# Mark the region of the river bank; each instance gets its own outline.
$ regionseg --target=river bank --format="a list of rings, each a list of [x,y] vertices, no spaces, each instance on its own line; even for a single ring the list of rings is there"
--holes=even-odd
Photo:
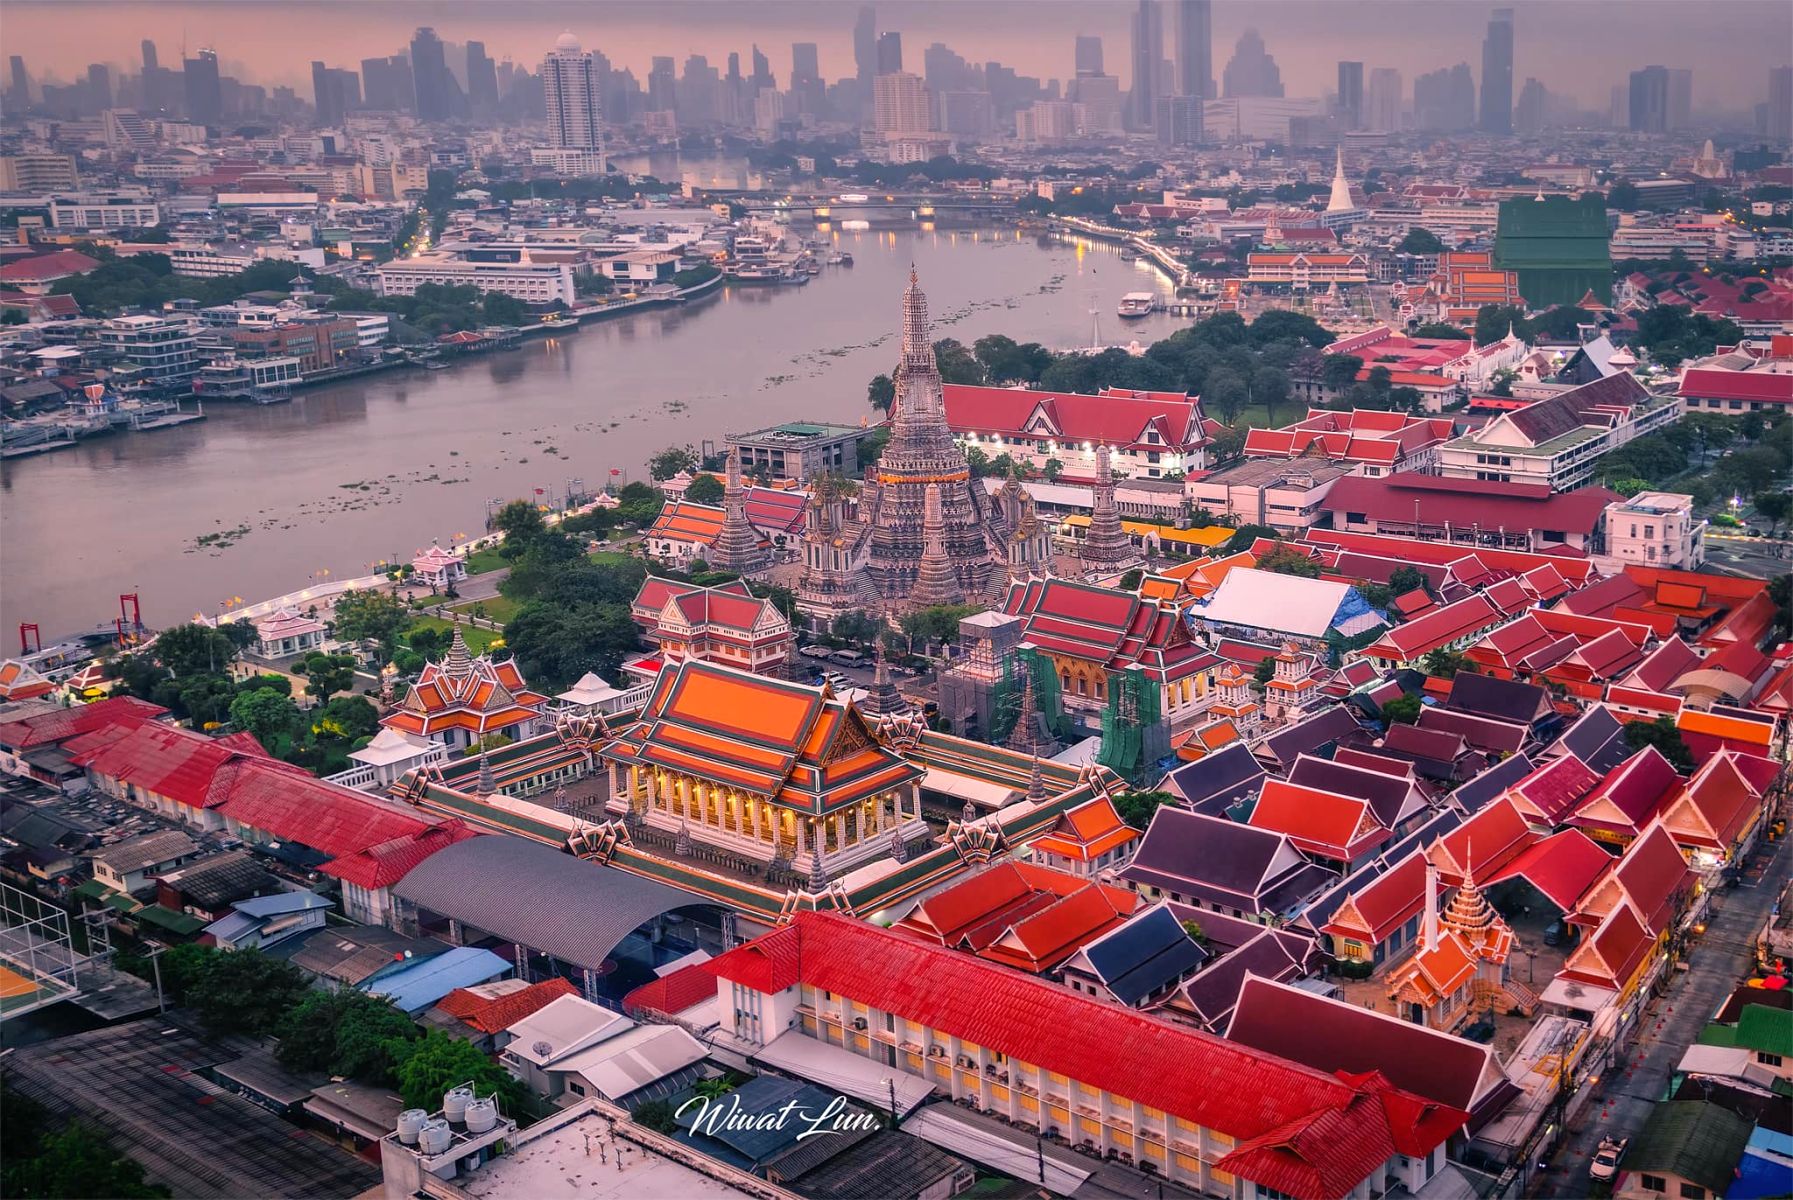
[[[207,406],[208,420],[143,438],[112,438],[0,467],[0,628],[35,620],[49,631],[81,628],[109,617],[120,591],[140,592],[147,622],[159,626],[215,612],[224,599],[282,594],[324,579],[366,575],[378,561],[404,561],[430,542],[479,533],[489,506],[520,496],[560,496],[575,482],[586,490],[640,476],[648,456],[668,444],[719,444],[727,433],[798,419],[854,423],[870,417],[865,382],[893,366],[902,288],[912,261],[932,302],[936,336],[971,341],[994,332],[1064,350],[1099,340],[1152,342],[1187,323],[1162,313],[1122,326],[1113,314],[1121,294],[1171,286],[1146,264],[1122,261],[1115,246],[1003,230],[831,234],[857,265],[827,269],[804,288],[722,286],[699,302],[635,312],[534,338],[518,350],[474,356],[453,370],[396,372],[331,383],[276,406]]]

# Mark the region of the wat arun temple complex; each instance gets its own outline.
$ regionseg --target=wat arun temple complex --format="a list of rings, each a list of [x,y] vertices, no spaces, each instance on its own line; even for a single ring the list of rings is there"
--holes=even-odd
[[[1047,573],[1051,557],[1050,532],[1037,516],[1031,496],[1013,479],[991,494],[972,475],[965,453],[955,442],[946,419],[942,382],[929,334],[927,302],[913,271],[903,301],[903,334],[889,442],[854,497],[839,480],[819,480],[806,513],[799,603],[806,611],[825,618],[851,611],[896,613],[943,604],[999,603],[1011,582]]]

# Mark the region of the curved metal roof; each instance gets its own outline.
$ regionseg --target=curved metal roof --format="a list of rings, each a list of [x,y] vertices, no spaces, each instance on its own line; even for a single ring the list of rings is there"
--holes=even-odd
[[[471,838],[435,853],[393,886],[394,894],[434,912],[581,967],[598,969],[628,934],[652,918],[689,905],[715,902],[691,892],[582,859],[530,839],[496,835]]]

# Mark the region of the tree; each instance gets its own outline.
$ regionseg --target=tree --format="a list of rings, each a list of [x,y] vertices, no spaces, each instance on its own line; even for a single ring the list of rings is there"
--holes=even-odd
[[[1392,596],[1399,597],[1415,590],[1421,590],[1430,595],[1430,587],[1424,574],[1414,567],[1403,566],[1395,569],[1389,576],[1388,586]]]
[[[934,350],[937,364],[943,383],[980,385],[986,382],[986,371],[972,351],[955,339],[947,338],[934,342]]]
[[[1247,427],[1240,425],[1227,425],[1214,435],[1209,447],[1210,459],[1216,464],[1224,464],[1238,458],[1242,453],[1248,434]]]
[[[1055,457],[1047,458],[1042,470],[1042,474],[1047,483],[1056,482],[1062,474],[1064,463]]]
[[[615,674],[624,659],[639,648],[638,632],[625,603],[567,603],[549,598],[527,602],[504,628],[505,641],[524,676],[538,686],[566,688],[588,671],[607,676]]]
[[[1513,393],[1513,383],[1518,377],[1516,372],[1508,368],[1500,368],[1495,371],[1491,379],[1489,394],[1498,397],[1511,397]]]
[[[1261,685],[1267,684],[1275,675],[1276,660],[1274,656],[1267,655],[1259,661],[1254,669],[1253,676],[1255,682]]]
[[[540,508],[530,500],[518,499],[504,504],[492,517],[491,529],[503,538],[503,547],[499,552],[508,558],[517,558],[547,533],[547,526]],[[656,455],[654,461],[675,451],[668,450]]]
[[[1276,406],[1286,401],[1289,397],[1291,385],[1289,372],[1274,366],[1266,366],[1259,369],[1252,377],[1251,390],[1256,401],[1264,405],[1268,424],[1275,426],[1274,413]]]
[[[1255,524],[1247,524],[1240,527],[1224,545],[1223,553],[1231,554],[1250,549],[1254,542],[1260,539],[1276,540],[1281,536],[1271,527]]]
[[[1288,545],[1278,545],[1257,559],[1256,565],[1259,570],[1313,579],[1317,579],[1322,573],[1321,563],[1300,550]]]
[[[1322,359],[1321,378],[1322,385],[1327,392],[1337,393],[1344,392],[1354,384],[1363,365],[1363,361],[1359,356],[1343,354],[1328,354]]]
[[[881,374],[873,377],[868,386],[868,404],[882,414],[889,415],[895,402],[895,383],[889,375]]]
[[[365,696],[349,695],[335,697],[321,707],[314,722],[314,731],[321,735],[328,735],[351,741],[373,736],[378,727],[378,711]]]
[[[688,472],[695,470],[699,462],[697,453],[691,445],[668,447],[656,453],[648,459],[649,476],[655,481],[663,481],[669,479],[683,471]]]
[[[1576,338],[1581,326],[1596,323],[1594,313],[1574,305],[1558,305],[1529,321],[1531,336],[1546,336],[1558,340]]]
[[[668,1101],[656,1099],[642,1102],[631,1113],[632,1121],[643,1127],[661,1133],[670,1133],[678,1128],[673,1107]]]
[[[1424,657],[1422,663],[1425,673],[1436,678],[1450,679],[1459,672],[1475,673],[1474,665],[1464,653],[1443,648],[1438,648],[1427,653]]]
[[[335,636],[342,641],[373,641],[379,644],[383,654],[389,660],[397,647],[400,635],[412,619],[410,611],[397,597],[385,592],[351,590],[338,595],[333,606],[333,623]]]
[[[1428,322],[1420,325],[1414,329],[1411,336],[1418,338],[1458,340],[1468,340],[1471,336],[1469,332],[1447,323],[1439,322]]]
[[[1483,346],[1499,341],[1507,336],[1510,329],[1519,337],[1529,339],[1531,330],[1522,307],[1507,305],[1484,305],[1478,310],[1474,333],[1474,341],[1477,346]]]
[[[1793,513],[1793,497],[1784,492],[1772,491],[1758,494],[1753,498],[1753,505],[1757,512],[1771,521],[1771,534]]]
[[[830,630],[832,636],[851,645],[871,648],[882,624],[863,612],[845,613],[835,619]]]
[[[195,1009],[208,1029],[216,1033],[237,1033],[258,1037],[273,1033],[309,990],[303,973],[289,963],[252,950],[217,952],[186,991],[185,1001]]]
[[[1694,770],[1695,760],[1675,724],[1666,717],[1660,717],[1650,722],[1629,722],[1624,727],[1623,734],[1626,745],[1635,751],[1654,746],[1680,774],[1689,774]]]
[[[520,1083],[469,1042],[433,1028],[407,1046],[395,1072],[400,1093],[406,1106],[435,1111],[440,1108],[444,1094],[453,1087],[470,1082],[478,1096],[497,1095],[504,1111],[515,1114],[524,1107],[525,1098]]]
[[[220,629],[195,622],[171,627],[158,636],[153,647],[154,657],[177,678],[223,672],[237,656],[238,646]]]
[[[616,511],[620,520],[635,527],[644,527],[652,523],[664,506],[665,496],[660,490],[642,482],[637,481],[625,485],[617,494],[619,505]]]
[[[326,700],[335,693],[347,690],[353,686],[356,663],[354,656],[313,653],[302,662],[301,671],[308,681],[306,692],[321,701]]]
[[[1203,396],[1204,401],[1215,409],[1229,425],[1237,419],[1247,403],[1248,395],[1245,382],[1238,373],[1226,368],[1217,368],[1209,372]]]
[[[1035,382],[1052,360],[1052,354],[1037,343],[1020,344],[1005,335],[993,334],[977,340],[973,346],[973,354],[984,370],[989,381],[996,383]]]
[[[1405,693],[1388,701],[1381,706],[1381,715],[1385,722],[1391,725],[1396,723],[1413,724],[1417,722],[1422,705],[1418,696]]]
[[[1192,918],[1185,918],[1180,923],[1183,930],[1190,939],[1205,949],[1211,948],[1211,939],[1205,932],[1199,921]]]
[[[1412,255],[1436,254],[1445,250],[1444,244],[1436,235],[1426,228],[1415,226],[1408,231],[1397,247],[1400,253]]]
[[[1249,326],[1249,340],[1254,346],[1263,347],[1275,342],[1295,342],[1318,348],[1337,340],[1334,334],[1323,327],[1310,316],[1287,309],[1269,309],[1259,315]]]
[[[291,698],[270,688],[260,688],[255,690],[238,694],[230,703],[229,714],[232,723],[239,729],[250,733],[267,748],[274,749],[279,738],[291,736],[299,721],[299,710]]]
[[[1638,189],[1631,181],[1622,178],[1613,182],[1607,191],[1606,200],[1608,207],[1618,211],[1633,211],[1638,207],[1640,196]]]
[[[724,485],[712,474],[700,474],[694,478],[685,493],[685,499],[695,504],[718,505],[724,500],[725,490]]]
[[[1178,797],[1168,791],[1133,791],[1120,794],[1114,800],[1116,811],[1128,825],[1143,831],[1149,827],[1153,815],[1159,807],[1168,804],[1177,807],[1180,803]]]
[[[374,1086],[391,1086],[397,1062],[408,1042],[420,1035],[418,1027],[388,999],[349,988],[329,991],[310,991],[285,1017],[278,1030],[279,1046],[276,1054],[282,1066],[294,1071],[318,1071],[354,1078]]]
[[[1371,392],[1380,397],[1387,397],[1392,387],[1392,373],[1387,366],[1380,365],[1372,366],[1365,380]]]
[[[122,1200],[171,1196],[169,1189],[148,1183],[141,1165],[116,1151],[102,1133],[77,1120],[35,1144],[26,1144],[10,1126],[8,1130],[6,1162],[0,1169],[0,1193],[25,1200],[71,1197],[106,1197]]]

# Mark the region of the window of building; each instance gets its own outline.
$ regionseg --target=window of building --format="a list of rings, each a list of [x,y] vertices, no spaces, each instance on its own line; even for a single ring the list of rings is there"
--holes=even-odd
[[[1758,1052],[1757,1056],[1757,1061],[1762,1064],[1777,1068],[1783,1066],[1783,1060],[1782,1056],[1765,1052]]]
[[[1679,1195],[1685,1200],[1704,1200],[1706,1193],[1704,1187],[1684,1182],[1679,1185]]]
[[[1640,1177],[1640,1184],[1644,1190],[1660,1193],[1666,1192],[1666,1181],[1663,1177],[1643,1173]]]

